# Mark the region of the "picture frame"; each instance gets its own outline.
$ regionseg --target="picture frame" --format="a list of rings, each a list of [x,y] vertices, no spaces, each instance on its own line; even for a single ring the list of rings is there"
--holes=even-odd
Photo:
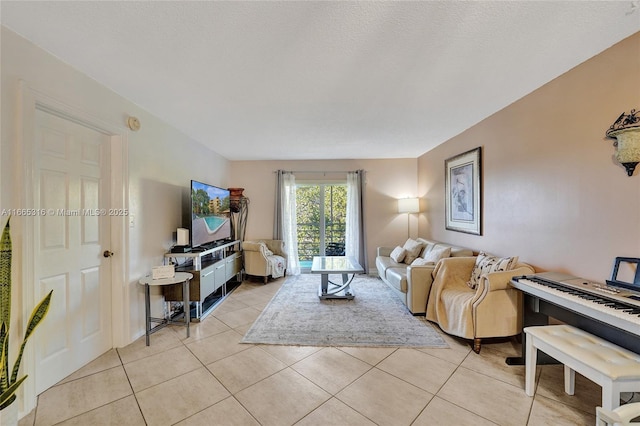
[[[482,236],[481,219],[482,210],[481,201],[481,192],[482,188],[481,181],[481,146],[445,160],[445,229]]]

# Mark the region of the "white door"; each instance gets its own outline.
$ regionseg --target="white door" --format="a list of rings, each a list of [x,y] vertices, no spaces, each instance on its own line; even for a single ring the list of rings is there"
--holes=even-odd
[[[103,257],[103,252],[110,249],[109,192],[109,136],[73,121],[36,109],[35,123],[34,160],[34,207],[41,213],[34,218],[34,233],[35,297],[38,301],[52,289],[53,295],[48,315],[41,324],[35,344],[35,379],[36,393],[40,393],[108,350],[112,347],[111,316],[111,290],[110,259]]]

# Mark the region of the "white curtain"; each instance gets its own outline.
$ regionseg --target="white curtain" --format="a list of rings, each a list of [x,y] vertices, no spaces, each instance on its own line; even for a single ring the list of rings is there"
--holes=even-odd
[[[297,246],[297,230],[296,207],[296,188],[295,177],[292,173],[279,170],[277,174],[276,205],[276,211],[274,231],[274,238],[283,240],[284,241],[288,259],[287,266],[287,272],[291,275],[300,275],[300,267]]]
[[[365,249],[366,245],[364,229],[363,201],[364,193],[364,171],[361,170],[347,173],[347,199],[346,220],[345,243],[345,255],[355,257],[367,273],[368,269],[368,263]]]

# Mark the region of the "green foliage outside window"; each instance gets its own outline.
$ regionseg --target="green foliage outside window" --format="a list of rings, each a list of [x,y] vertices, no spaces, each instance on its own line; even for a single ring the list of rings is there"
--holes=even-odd
[[[320,203],[324,200],[325,246],[331,243],[340,243],[344,244],[345,240],[347,193],[346,185],[342,184],[322,185],[298,185],[296,191],[298,242],[298,254],[301,261],[310,260],[321,253],[320,225],[321,215]]]

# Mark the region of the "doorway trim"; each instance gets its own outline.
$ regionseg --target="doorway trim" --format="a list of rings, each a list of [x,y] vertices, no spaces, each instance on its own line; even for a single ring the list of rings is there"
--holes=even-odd
[[[107,135],[110,139],[110,145],[111,193],[109,198],[112,209],[128,209],[128,132],[124,125],[107,122],[85,111],[46,94],[32,87],[25,80],[20,80],[18,89],[17,128],[15,151],[15,181],[22,190],[17,192],[19,206],[26,209],[34,209],[34,146],[36,110],[44,111],[91,128]],[[114,254],[111,258],[111,293],[112,347],[121,347],[129,343],[130,318],[129,313],[130,298],[128,289],[129,277],[128,251],[129,247],[128,216],[109,216],[111,224],[111,250]],[[21,254],[20,258],[14,260],[13,282],[30,283],[20,286],[18,298],[21,302],[21,310],[18,323],[22,327],[21,334],[36,303],[33,284],[34,278],[34,221],[27,217],[15,216],[12,220],[12,231],[16,231],[17,253]],[[20,414],[26,414],[36,407],[37,397],[34,381],[26,380],[21,388],[23,394],[22,403],[19,407]],[[23,373],[32,375],[36,373],[35,351],[34,344],[26,345],[23,360]],[[37,332],[32,338],[38,339]]]

